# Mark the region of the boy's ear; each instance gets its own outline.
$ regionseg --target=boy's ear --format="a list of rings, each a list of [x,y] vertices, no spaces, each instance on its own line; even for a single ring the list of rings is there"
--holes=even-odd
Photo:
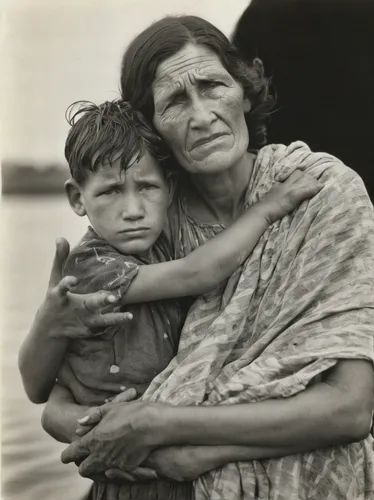
[[[82,196],[81,189],[77,182],[73,179],[68,179],[65,184],[65,192],[68,199],[69,203],[73,210],[77,215],[82,216],[86,215],[86,212]]]

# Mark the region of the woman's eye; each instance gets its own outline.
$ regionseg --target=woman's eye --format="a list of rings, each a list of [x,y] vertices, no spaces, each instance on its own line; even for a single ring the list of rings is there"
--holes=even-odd
[[[218,81],[210,81],[205,83],[207,84],[205,85],[206,89],[214,89],[221,86],[225,86],[224,85],[222,82]]]
[[[152,184],[145,184],[140,187],[140,191],[147,191],[155,189],[157,189],[157,186]]]
[[[171,109],[172,107],[183,103],[184,99],[184,96],[180,95],[181,96],[175,96],[172,100],[168,102],[164,108],[164,111]]]

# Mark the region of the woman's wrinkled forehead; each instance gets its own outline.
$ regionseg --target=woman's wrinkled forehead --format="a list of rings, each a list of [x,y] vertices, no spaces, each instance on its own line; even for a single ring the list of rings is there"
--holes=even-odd
[[[228,84],[233,83],[233,78],[223,66],[217,54],[210,50],[205,46],[188,44],[176,54],[172,56],[160,63],[156,71],[156,75],[152,87],[155,104],[160,100],[169,97],[169,93],[179,92],[187,85],[194,85],[199,81],[210,80],[219,78],[224,80]]]

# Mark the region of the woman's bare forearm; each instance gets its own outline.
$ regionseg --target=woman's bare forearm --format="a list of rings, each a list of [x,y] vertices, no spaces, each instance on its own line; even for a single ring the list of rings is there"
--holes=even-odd
[[[369,434],[371,414],[373,407],[373,368],[370,363],[363,361],[347,361],[338,363],[331,377],[308,388],[294,397],[280,400],[270,400],[258,403],[208,407],[167,407],[162,411],[163,421],[159,422],[161,445],[185,444],[196,445],[243,445],[259,448],[282,448],[281,454],[296,442],[301,447],[296,450],[303,451],[361,440]],[[334,372],[338,375],[334,383]]]
[[[65,443],[70,443],[78,437],[76,434],[77,424],[77,420],[84,416],[89,408],[88,406],[77,405],[70,391],[66,388],[58,384],[55,384],[43,412],[42,419],[42,425],[45,431],[56,440]]]
[[[55,318],[45,311],[43,304],[36,316],[29,332],[21,347],[19,355],[19,366],[25,390],[30,400],[37,404],[46,402],[55,382],[58,372],[63,360],[68,344],[68,340],[57,335],[53,335],[53,331],[57,327]]]
[[[299,443],[293,445],[276,447],[236,446],[231,445],[201,446],[195,446],[195,455],[206,471],[221,467],[229,463],[244,461],[242,462],[257,460],[276,458],[307,451],[303,445]]]

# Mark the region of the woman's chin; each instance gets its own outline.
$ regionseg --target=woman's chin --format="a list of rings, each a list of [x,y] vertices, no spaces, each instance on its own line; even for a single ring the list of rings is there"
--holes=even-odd
[[[233,155],[231,151],[214,151],[208,155],[203,158],[199,159],[194,159],[186,170],[193,174],[219,174],[234,167],[241,159],[245,155]]]

